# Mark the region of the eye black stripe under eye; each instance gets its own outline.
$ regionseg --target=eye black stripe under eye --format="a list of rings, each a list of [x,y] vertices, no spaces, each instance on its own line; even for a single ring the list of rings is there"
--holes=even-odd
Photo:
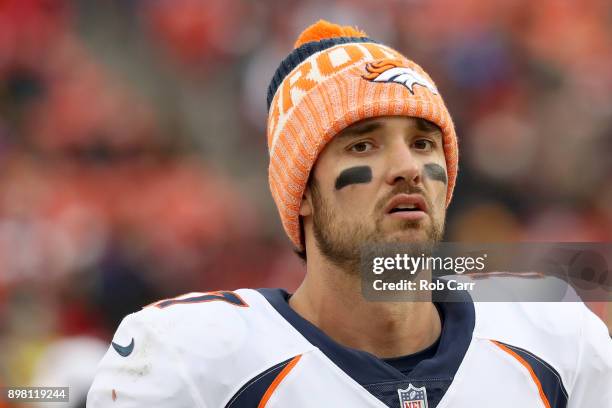
[[[424,165],[424,173],[429,179],[440,181],[447,185],[447,177],[446,172],[443,167],[437,164],[433,163],[428,163]]]
[[[346,169],[341,172],[337,178],[335,184],[335,189],[338,190],[351,184],[368,183],[372,180],[372,169],[368,166],[358,166]]]

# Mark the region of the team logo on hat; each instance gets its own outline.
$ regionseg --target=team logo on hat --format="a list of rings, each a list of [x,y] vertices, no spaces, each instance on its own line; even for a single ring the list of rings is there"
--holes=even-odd
[[[414,95],[414,85],[419,85],[429,89],[433,94],[438,94],[437,88],[424,76],[411,68],[401,65],[401,62],[396,60],[382,60],[366,64],[366,68],[368,74],[361,76],[365,79],[375,82],[393,82],[403,84]]]
[[[398,389],[400,404],[400,408],[428,408],[426,391],[425,386],[419,388],[415,387],[410,383],[408,388],[404,390],[402,389]]]

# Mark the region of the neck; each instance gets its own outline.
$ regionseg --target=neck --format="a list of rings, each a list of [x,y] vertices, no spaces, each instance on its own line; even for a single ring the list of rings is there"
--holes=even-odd
[[[391,358],[415,353],[428,347],[436,341],[441,332],[441,321],[435,306],[430,302],[368,302],[362,297],[360,277],[357,273],[349,274],[323,260],[311,259],[309,252],[306,277],[289,301],[290,305],[296,312],[316,326],[337,342],[345,346],[369,352],[381,358]]]

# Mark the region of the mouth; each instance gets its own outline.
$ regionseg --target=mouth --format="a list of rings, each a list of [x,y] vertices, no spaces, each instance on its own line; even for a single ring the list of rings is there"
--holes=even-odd
[[[413,220],[418,220],[424,218],[427,214],[428,211],[426,203],[422,195],[418,194],[398,194],[391,199],[385,209],[385,214],[395,218]]]

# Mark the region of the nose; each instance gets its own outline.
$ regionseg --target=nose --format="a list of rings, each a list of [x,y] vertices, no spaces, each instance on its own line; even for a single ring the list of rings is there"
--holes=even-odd
[[[422,178],[421,167],[414,153],[406,143],[404,141],[395,144],[392,149],[389,150],[388,165],[388,169],[386,178],[386,182],[390,185],[395,185],[399,183],[407,183],[413,186],[420,185]]]

